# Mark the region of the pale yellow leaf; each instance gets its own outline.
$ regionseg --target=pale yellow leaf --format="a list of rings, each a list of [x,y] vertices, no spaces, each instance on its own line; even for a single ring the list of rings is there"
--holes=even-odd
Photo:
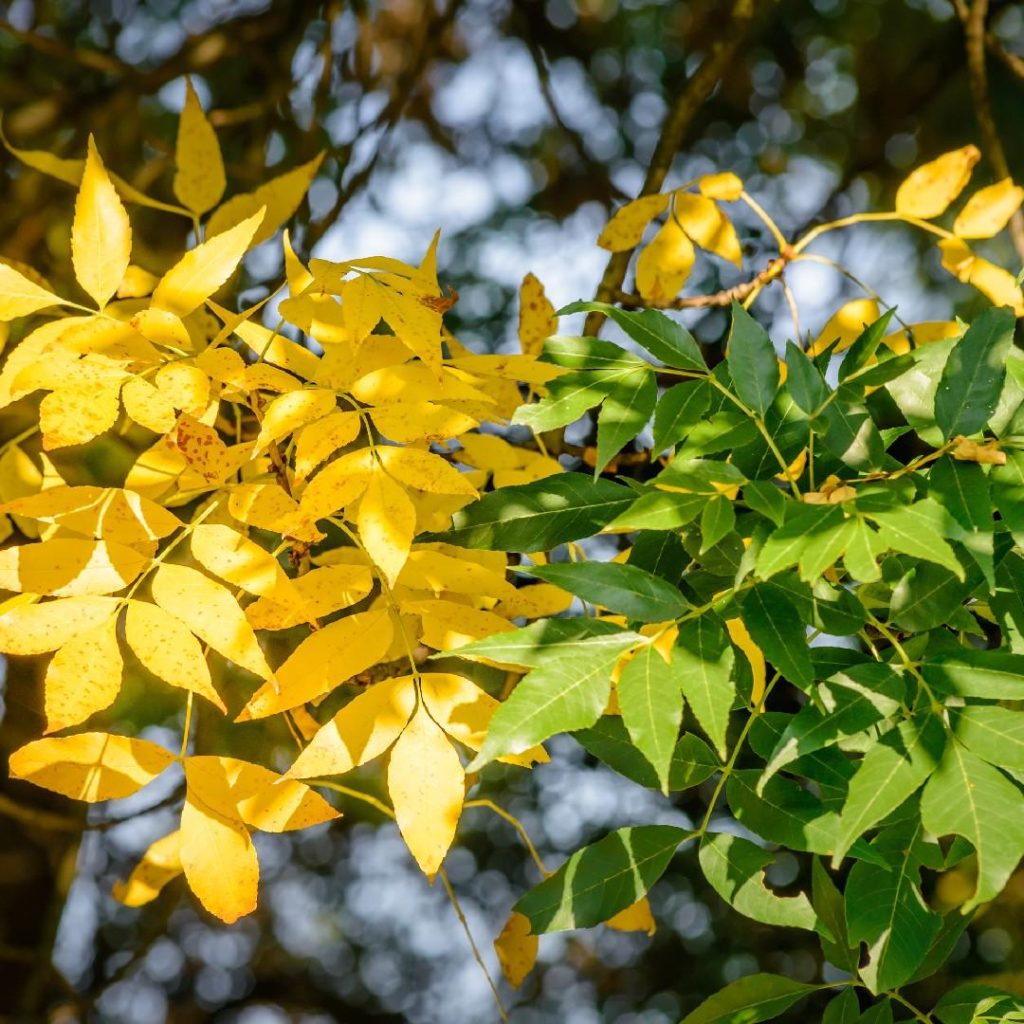
[[[258,229],[252,239],[252,244],[257,245],[271,237],[295,212],[303,199],[324,157],[322,153],[309,162],[293,170],[272,179],[252,192],[234,196],[217,208],[210,217],[207,227],[207,238],[213,238],[231,229],[262,209],[266,211]]]
[[[138,265],[132,264],[128,266],[115,296],[120,299],[140,298],[150,295],[158,282],[159,278]]]
[[[112,889],[112,896],[126,907],[141,907],[155,899],[167,884],[183,872],[180,856],[181,834],[176,830],[152,843],[134,868],[126,881],[116,881]]]
[[[462,808],[465,790],[463,767],[458,755],[445,735],[421,704],[393,746],[388,767],[387,784],[399,829],[416,862],[428,877],[433,877],[441,866],[454,838]]]
[[[960,149],[949,152],[917,168],[903,181],[897,192],[895,206],[897,212],[905,216],[928,219],[940,216],[960,193],[966,185],[976,164],[980,158],[980,152],[973,144]]]
[[[211,237],[188,252],[162,277],[153,294],[152,305],[182,317],[187,316],[220,288],[235,271],[243,255],[254,242],[254,238],[264,216],[263,207],[224,232]]]
[[[149,341],[176,349],[188,351],[192,348],[192,342],[187,329],[179,316],[172,312],[154,307],[141,310],[130,320],[131,326]]]
[[[176,172],[173,184],[174,194],[183,205],[193,212],[201,215],[218,203],[223,195],[226,184],[225,172],[219,144],[216,135],[201,106],[190,79],[186,76],[186,98],[179,122],[175,153]]]
[[[961,238],[989,238],[1001,231],[1020,207],[1024,197],[1024,188],[1014,184],[1011,178],[1007,178],[981,189],[973,194],[958,215],[953,226],[954,233]]]
[[[300,513],[314,521],[334,513],[359,497],[365,489],[376,466],[372,451],[367,448],[345,454],[321,470],[306,487],[300,498]]]
[[[226,525],[204,523],[194,528],[191,538],[191,550],[194,558],[211,573],[230,583],[251,593],[281,601],[298,601],[298,595],[278,561],[259,544]]]
[[[124,588],[136,578],[149,561],[148,557],[136,549],[111,541],[99,541],[69,537],[56,537],[37,543],[10,547],[0,551],[0,590],[64,597],[112,594]]]
[[[679,291],[690,275],[695,259],[693,243],[675,220],[670,217],[649,244],[641,251],[636,264],[636,287],[642,298],[653,303],[664,303],[672,299]]]
[[[877,320],[880,314],[878,301],[872,298],[853,300],[844,304],[828,321],[807,351],[810,356],[818,355],[831,344],[837,342],[831,351],[836,354],[847,350],[868,325]]]
[[[446,591],[484,598],[510,597],[515,589],[505,579],[504,553],[498,553],[503,561],[500,568],[492,568],[474,561],[472,556],[479,553],[453,547],[450,553],[434,548],[418,548],[411,553],[399,579],[399,584],[411,589],[433,591],[437,596]]]
[[[177,618],[156,605],[131,599],[129,603],[125,621],[125,640],[145,669],[168,684],[201,695],[225,713],[225,706],[212,684],[210,671],[200,643],[189,629]]]
[[[337,409],[337,400],[334,393],[325,389],[310,389],[293,391],[279,396],[271,401],[265,409],[254,452],[258,454],[266,450],[271,444],[313,422],[327,416]],[[358,419],[357,413],[348,413]]]
[[[1018,317],[1024,316],[1024,294],[1011,273],[972,252],[970,248],[959,239],[943,239],[938,243],[942,254],[942,266],[960,280],[973,286],[997,306],[1005,305],[1010,306]]]
[[[10,757],[9,768],[12,776],[72,798],[90,802],[124,798],[135,793],[158,775],[175,760],[175,756],[162,747],[144,740],[98,732],[87,732],[66,737],[41,739],[30,743],[15,751]]]
[[[360,539],[369,556],[383,573],[389,584],[393,585],[409,554],[416,527],[416,514],[414,506],[403,488],[386,473],[379,470],[371,475],[367,488],[360,502],[356,523]]]
[[[343,321],[351,340],[357,344],[362,343],[381,320],[383,300],[379,286],[369,274],[359,274],[346,282],[341,288]]]
[[[656,925],[648,898],[644,896],[637,901],[616,914],[605,922],[606,926],[615,930],[626,932],[642,931],[649,935],[653,935],[656,930]]]
[[[295,453],[294,460],[297,480],[304,480],[327,458],[356,439],[362,428],[362,422],[358,413],[353,411],[335,411],[304,427],[295,436]]]
[[[251,627],[236,600],[225,587],[190,567],[164,563],[158,568],[152,579],[151,587],[154,600],[160,607],[177,618],[199,638],[231,661],[264,679],[270,679],[272,674]]]
[[[673,204],[673,215],[682,225],[689,238],[702,248],[727,260],[739,267],[742,261],[740,245],[731,221],[724,215],[716,202],[704,195],[682,192],[676,192]]]
[[[532,273],[527,273],[522,282],[519,295],[520,304],[519,309],[518,334],[521,350],[525,355],[540,356],[545,339],[558,333],[558,322],[553,305],[547,297],[542,284]]]
[[[542,582],[516,589],[497,606],[496,612],[507,618],[525,617],[530,619],[541,618],[560,614],[568,610],[573,600],[573,595],[551,584]]]
[[[631,249],[639,244],[650,221],[663,212],[668,206],[669,198],[668,194],[656,194],[640,197],[620,207],[602,230],[597,243],[600,247],[612,252],[619,252]]]
[[[228,498],[228,511],[238,521],[257,528],[281,533],[282,524],[296,513],[298,505],[278,483],[263,483],[259,484],[243,484],[233,488]]]
[[[442,441],[456,437],[478,425],[478,421],[462,412],[430,401],[409,400],[382,404],[370,410],[374,425],[383,436],[397,443],[406,444],[417,441]]]
[[[282,235],[282,245],[286,277],[290,295],[295,298],[302,293],[314,280],[312,275],[299,258],[293,248],[288,229],[285,229]]]
[[[121,398],[126,415],[141,426],[158,434],[167,434],[176,424],[176,413],[173,405],[161,390],[142,377],[133,377],[126,381],[121,390]]]
[[[100,596],[67,597],[34,604],[20,604],[10,608],[0,615],[0,652],[18,655],[35,655],[57,650],[77,635],[98,627],[114,615],[118,602],[117,598]]]
[[[114,426],[120,412],[120,381],[110,381],[103,384],[93,381],[73,384],[45,396],[40,405],[39,420],[44,450],[51,451],[59,448],[87,443]]]
[[[254,629],[285,629],[353,605],[367,596],[373,587],[373,574],[368,566],[348,565],[333,565],[315,569],[291,580],[298,599],[295,603],[283,602],[262,598],[247,607],[246,614]]]
[[[48,665],[44,681],[44,704],[47,733],[55,732],[84,722],[93,714],[110,706],[121,692],[123,663],[116,635],[117,617],[112,615],[105,623],[74,637],[58,650]]]
[[[701,176],[697,183],[702,195],[712,199],[727,201],[735,201],[740,198],[743,190],[743,181],[732,172],[720,172]]]
[[[0,321],[7,321],[28,315],[42,309],[61,304],[63,300],[45,288],[37,284],[19,272],[5,261],[0,261]]]
[[[477,609],[454,601],[431,599],[431,600],[402,601],[402,611],[420,616],[422,625],[420,640],[425,645],[439,651],[453,650],[470,642],[515,628],[506,619],[491,612]]]
[[[358,695],[321,728],[295,761],[287,775],[298,778],[316,778],[343,774],[379,756],[393,744],[410,719],[416,703],[415,683],[411,675],[376,682]]]
[[[383,658],[391,644],[393,629],[390,615],[386,609],[375,609],[341,618],[314,632],[299,645],[276,673],[277,689],[269,682],[256,692],[239,716],[239,720],[263,718],[322,696],[340,684],[364,671]]]
[[[83,288],[101,309],[114,294],[124,276],[130,261],[132,235],[128,216],[104,167],[93,140],[90,135],[85,167],[76,201],[71,240],[72,260],[76,277]]]
[[[409,488],[437,494],[477,496],[476,490],[466,477],[438,455],[409,448],[388,446],[377,449],[377,454],[385,470]]]
[[[536,962],[539,946],[539,938],[531,933],[531,925],[529,919],[521,913],[512,911],[501,932],[494,942],[494,947],[504,978],[513,989],[518,989],[532,970]]]

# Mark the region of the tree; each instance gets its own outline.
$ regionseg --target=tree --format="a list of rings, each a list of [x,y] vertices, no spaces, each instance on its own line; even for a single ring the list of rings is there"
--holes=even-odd
[[[978,906],[998,896],[1021,857],[1013,718],[1020,679],[1018,452],[1024,387],[1013,325],[1024,311],[1019,282],[973,249],[1011,224],[1023,194],[1008,178],[975,189],[947,228],[938,223],[966,188],[980,152],[968,145],[921,165],[898,188],[893,209],[784,232],[728,169],[662,190],[672,153],[741,40],[748,9],[740,3],[732,30],[709,55],[666,122],[640,197],[617,209],[597,241],[612,254],[596,300],[556,310],[532,274],[521,285],[518,355],[476,355],[443,327],[457,296],[438,282],[435,240],[418,264],[381,257],[300,260],[284,227],[322,165],[320,155],[228,199],[219,140],[190,83],[178,130],[171,193],[152,196],[108,171],[91,137],[83,161],[12,151],[31,167],[77,186],[69,252],[76,285],[55,285],[18,261],[0,266],[0,312],[20,330],[0,376],[6,404],[30,418],[6,443],[5,513],[14,543],[2,551],[1,649],[44,664],[44,736],[20,743],[10,756],[11,777],[89,803],[128,798],[150,785],[181,819],[153,842],[115,894],[131,907],[153,902],[180,874],[206,911],[230,924],[256,909],[260,871],[252,834],[324,827],[361,803],[392,819],[423,874],[440,878],[486,971],[444,863],[464,810],[489,811],[515,828],[544,878],[518,898],[496,946],[508,982],[524,981],[542,933],[577,928],[654,929],[650,892],[678,852],[738,915],[776,929],[800,929],[844,978],[748,972],[689,1012],[685,1020],[769,1020],[806,997],[824,1019],[851,1020],[871,998],[870,1019],[1013,1020],[1021,1008],[1010,993],[974,986],[929,992],[930,1017],[902,990],[939,972]],[[747,309],[814,253],[820,237],[878,219],[903,223],[937,239],[941,265],[992,303],[966,322],[905,323],[874,294],[843,305],[819,333],[777,347]],[[613,830],[549,873],[523,825],[503,803],[524,770],[548,760],[543,743],[566,732],[590,755],[638,784],[679,798],[689,814]],[[280,301],[241,302],[241,260],[259,243],[280,244],[286,277]],[[129,207],[179,218],[193,233],[184,255],[150,263]],[[7,812],[28,826],[75,837],[83,824],[62,804],[34,810],[30,787],[13,782]],[[730,309],[725,345],[700,344],[668,309]],[[746,205],[778,247],[761,265],[744,263],[733,204]],[[694,268],[716,259],[739,265],[740,282],[693,295]],[[805,883],[781,895],[765,883],[775,848],[794,857]],[[89,462],[115,432],[123,464]],[[50,1001],[37,974],[21,996],[22,1008]],[[584,335],[559,334],[560,317],[587,313]],[[725,808],[751,839],[721,827]],[[620,341],[595,336],[608,317]],[[947,895],[924,901],[936,877]]]

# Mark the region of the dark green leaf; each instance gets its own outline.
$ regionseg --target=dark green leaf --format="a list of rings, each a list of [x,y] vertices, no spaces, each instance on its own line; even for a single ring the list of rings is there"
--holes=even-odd
[[[808,414],[814,413],[828,397],[829,389],[817,367],[797,345],[789,341],[786,348],[786,360],[787,372],[786,385],[794,401],[801,410]]]
[[[786,678],[799,686],[809,686],[814,677],[806,636],[806,626],[792,603],[777,590],[769,591],[763,584],[758,584],[745,594],[740,605],[741,616],[755,643],[759,646],[770,663]]]
[[[710,386],[703,380],[681,382],[666,390],[658,400],[654,413],[653,444],[655,450],[660,451],[673,446],[686,437],[692,427],[698,423],[708,408],[710,397]]]
[[[823,952],[830,962],[841,969],[853,972],[859,963],[859,949],[851,947],[846,928],[845,907],[842,895],[833,882],[820,858],[814,857],[812,865],[812,905],[818,918],[820,933],[828,932],[820,936]]]
[[[1012,450],[1004,452],[1007,460],[1005,465],[992,467],[991,473],[992,497],[998,510],[1002,521],[1014,536],[1018,546],[1024,545],[1024,451]]]
[[[644,530],[638,534],[629,552],[628,563],[662,578],[675,586],[679,583],[688,560],[680,539],[677,534],[669,531]]]
[[[770,481],[760,480],[746,483],[743,487],[743,499],[751,509],[760,513],[780,527],[784,521],[787,500],[780,488]]]
[[[779,386],[779,372],[778,357],[766,331],[734,300],[732,306],[732,322],[726,350],[728,366],[738,397],[753,410],[763,415],[773,402]]]
[[[840,365],[837,378],[842,382],[862,368],[875,353],[895,312],[895,307],[888,310],[871,324],[867,326],[853,343],[845,355]]]
[[[1024,1009],[1024,1000],[995,987],[980,983],[969,983],[957,987],[944,995],[935,1006],[932,1014],[943,1024],[974,1024],[976,1012],[980,1006],[988,1005],[1001,1014],[1016,1009]]]
[[[860,1017],[860,1006],[856,995],[852,988],[848,988],[832,999],[826,1007],[821,1020],[821,1024],[857,1024]]]
[[[1024,655],[1003,652],[962,648],[954,651],[936,653],[928,657],[920,668],[927,683],[943,694],[991,699],[1024,699]]]
[[[673,664],[678,667],[684,695],[699,723],[721,756],[725,756],[725,740],[729,715],[735,699],[735,684],[733,679],[734,651],[724,627],[715,615],[706,614],[681,624],[673,654]]]
[[[603,402],[597,420],[597,456],[594,474],[600,474],[612,459],[643,430],[653,414],[658,392],[656,378],[651,370],[642,370],[633,373],[617,382]]]
[[[735,526],[735,512],[732,502],[724,495],[719,494],[708,499],[701,514],[701,533],[702,537],[701,554],[713,547],[725,536],[732,532]]]
[[[569,374],[550,382],[547,395],[537,402],[521,406],[513,418],[514,423],[527,426],[538,432],[550,430],[573,423],[591,409],[599,405],[616,385],[635,370],[619,370],[612,373],[598,374],[588,371]]]
[[[818,420],[824,427],[823,440],[827,449],[848,466],[862,471],[878,468],[885,456],[885,448],[877,428],[871,416],[864,407],[836,400],[825,407]]]
[[[931,499],[927,498],[913,504],[891,511],[865,511],[866,515],[878,525],[881,541],[893,550],[942,565],[963,579],[964,571],[952,549],[942,536],[945,522],[945,512]]]
[[[890,607],[890,618],[897,625],[906,630],[921,632],[937,627],[949,621],[973,588],[948,570],[940,566],[925,562],[917,565],[902,577],[893,589]]]
[[[730,984],[709,998],[683,1020],[680,1024],[756,1024],[773,1019],[807,995],[815,990],[816,986],[799,982],[777,975],[762,973],[744,977]]]
[[[990,587],[994,586],[994,547],[992,503],[987,475],[979,464],[956,461],[947,455],[933,464],[928,476],[929,493],[947,511],[959,529],[949,533],[950,538],[963,544],[985,575]]]

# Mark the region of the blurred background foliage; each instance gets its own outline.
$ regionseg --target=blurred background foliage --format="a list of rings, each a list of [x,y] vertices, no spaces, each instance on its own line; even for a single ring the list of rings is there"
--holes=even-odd
[[[238,192],[327,151],[292,233],[299,254],[333,258],[385,254],[418,261],[436,227],[442,228],[441,275],[460,295],[449,322],[463,341],[481,350],[514,345],[516,289],[527,269],[539,275],[557,305],[594,294],[606,261],[593,242],[614,206],[639,192],[664,124],[705,56],[737,29],[727,0],[390,0],[339,2],[232,0],[17,0],[0,6],[0,109],[10,145],[78,157],[94,132],[106,163],[148,193],[169,199],[175,125],[189,74],[218,129],[232,185]],[[173,780],[85,819],[39,789],[5,782],[0,790],[0,1020],[142,1022],[490,1021],[490,995],[443,890],[428,888],[392,827],[364,806],[346,800],[344,823],[259,844],[264,881],[259,913],[228,929],[198,912],[178,881],[142,913],[117,906],[108,893],[149,841],[167,830],[177,789]],[[965,53],[964,0],[757,0],[754,18],[690,123],[667,177],[669,186],[715,169],[733,170],[787,231],[887,203],[912,165],[972,141],[986,150],[985,181],[1003,174],[977,115]],[[508,1001],[519,1024],[674,1021],[723,983],[760,968],[809,979],[820,969],[813,935],[766,928],[734,915],[703,883],[690,850],[651,894],[659,931],[653,938],[608,931],[547,937],[538,970]],[[553,745],[554,763],[530,775],[489,773],[484,792],[520,817],[549,863],[611,828],[641,820],[684,824],[700,805],[700,790],[670,802],[615,775],[567,738]],[[899,307],[907,321],[969,313],[982,299],[944,273],[928,240],[894,224],[832,235],[820,249]],[[468,922],[494,971],[490,945],[516,893],[537,879],[514,830],[484,809],[468,810],[447,866]],[[38,267],[57,285],[67,281],[72,190],[4,154],[0,254]],[[991,109],[1010,172],[1024,178],[1024,5],[995,0],[983,8]],[[955,978],[984,976],[1024,992],[1023,875],[962,939],[945,974],[924,983],[923,1004]],[[38,663],[6,665],[0,745],[4,754],[41,731]],[[806,330],[817,331],[840,301],[860,294],[854,281],[818,264],[804,264],[787,274]],[[186,243],[187,223],[134,206],[137,262],[158,273]],[[172,745],[181,702],[140,695],[138,680],[111,712],[111,719]],[[128,436],[55,460],[72,482],[116,482],[131,458]],[[290,755],[289,737],[257,723],[230,731],[235,753],[280,768]],[[283,273],[279,244],[270,241],[247,258],[242,299],[260,299]],[[756,309],[781,338],[795,329],[782,296],[769,290]],[[725,317],[713,310],[687,312],[687,324],[706,345],[720,343]],[[737,271],[704,262],[687,290],[710,291],[737,283]],[[771,240],[740,215],[747,267],[763,266]],[[797,861],[784,854],[769,877],[782,892],[799,881]],[[1020,261],[1005,238],[985,254],[1015,270]],[[961,878],[942,877],[930,898],[948,905]],[[15,408],[0,416],[0,438],[10,438],[24,425]],[[813,1003],[789,1019],[817,1020],[822,1007]],[[373,792],[373,772],[356,783]]]

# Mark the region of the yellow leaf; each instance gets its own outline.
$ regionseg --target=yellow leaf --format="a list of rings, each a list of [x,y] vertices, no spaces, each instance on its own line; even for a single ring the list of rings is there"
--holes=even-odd
[[[128,645],[145,668],[167,684],[198,694],[208,700],[223,712],[227,711],[223,702],[213,686],[209,668],[199,642],[180,620],[156,605],[131,599],[128,604],[125,626],[125,638]]]
[[[458,754],[421,703],[392,748],[388,767],[387,784],[399,829],[416,862],[428,877],[433,877],[440,867],[453,841],[464,801],[464,772]]]
[[[692,241],[703,248],[733,263],[739,268],[742,261],[740,245],[731,221],[723,214],[717,203],[703,195],[684,192],[676,192],[673,204],[673,215],[677,218]]]
[[[272,673],[253,632],[238,604],[226,588],[194,569],[181,565],[162,564],[152,578],[151,587],[154,601],[167,612],[178,619],[199,638],[231,661],[264,679],[271,679]]]
[[[297,512],[298,505],[278,483],[263,483],[259,484],[243,484],[233,488],[228,498],[228,510],[235,519],[250,526],[280,533],[283,523]]]
[[[906,178],[897,191],[895,206],[897,213],[917,218],[928,219],[940,216],[965,187],[980,156],[979,150],[972,144],[957,150],[949,152],[917,168]]]
[[[39,420],[44,450],[49,451],[59,448],[87,443],[114,426],[120,412],[120,380],[104,381],[90,380],[74,384],[46,395],[40,405]]]
[[[642,931],[649,935],[653,935],[656,930],[656,924],[653,916],[648,898],[644,896],[609,919],[605,922],[606,926],[615,930],[627,932]]]
[[[354,411],[335,411],[304,427],[295,436],[295,472],[298,480],[304,480],[327,458],[356,439],[362,428],[362,423],[358,413]]]
[[[189,467],[209,483],[216,483],[224,480],[233,469],[230,459],[228,447],[221,439],[216,430],[190,415],[183,413],[178,420],[174,436],[177,448],[184,457]]]
[[[359,497],[365,489],[376,464],[370,449],[362,449],[344,455],[328,465],[308,484],[300,499],[300,510],[303,515],[314,521],[334,513]]]
[[[526,355],[539,356],[546,338],[558,333],[558,322],[553,304],[547,299],[542,283],[531,273],[527,273],[521,285],[519,297],[520,301],[518,331],[521,351]]]
[[[423,363],[436,377],[440,375],[442,358],[441,349],[441,332],[442,320],[441,313],[430,303],[428,298],[415,294],[400,292],[392,288],[380,289],[382,298],[382,315],[398,337]]]
[[[123,299],[140,298],[150,295],[158,282],[159,278],[138,265],[132,264],[128,267],[116,293],[116,298]]]
[[[370,274],[360,274],[345,282],[341,289],[343,321],[351,340],[357,344],[365,340],[382,318],[382,298],[379,286]]]
[[[208,239],[185,254],[161,279],[152,296],[152,306],[185,317],[217,291],[235,271],[242,257],[252,244],[264,215],[262,206],[251,216],[222,233]]]
[[[379,405],[395,401],[408,400],[409,394],[429,394],[432,400],[440,402],[463,401],[493,404],[487,394],[468,382],[479,383],[471,375],[444,370],[439,380],[424,364],[408,363],[403,365],[392,365],[372,369],[354,379],[350,389],[352,396],[368,405]]]
[[[858,299],[846,303],[831,317],[807,351],[810,356],[817,355],[838,339],[837,343],[832,350],[833,354],[847,350],[868,325],[877,320],[880,314],[878,302],[874,299]]]
[[[1018,317],[1024,316],[1024,296],[1013,275],[985,259],[976,255],[965,243],[958,239],[942,239],[938,244],[942,254],[942,266],[960,280],[973,286],[998,306],[1005,305],[1010,306]]]
[[[30,743],[15,751],[10,757],[9,768],[12,776],[75,799],[91,802],[123,798],[134,794],[158,775],[175,760],[174,755],[160,746],[144,740],[98,732],[87,732],[66,737],[41,739]]]
[[[112,896],[125,906],[138,907],[153,901],[168,883],[182,873],[180,854],[181,837],[180,831],[176,830],[152,843],[134,868],[126,881],[117,881],[112,888]]]
[[[653,239],[641,252],[636,264],[636,287],[642,298],[653,303],[663,303],[672,299],[679,291],[690,275],[695,259],[694,247],[689,238],[677,222],[670,218],[660,229]]]
[[[449,548],[450,553],[433,548],[419,548],[412,552],[399,579],[399,584],[412,589],[433,591],[436,596],[446,591],[477,597],[509,597],[515,589],[505,580],[504,552],[497,553],[503,562],[500,568],[490,568],[473,560],[473,556],[486,553],[469,551],[465,549]]]
[[[735,201],[739,199],[743,190],[743,182],[739,177],[730,172],[721,172],[702,176],[697,183],[702,195],[712,199],[727,201]]]
[[[252,244],[257,245],[268,239],[294,214],[305,195],[325,155],[321,153],[312,160],[291,171],[276,177],[250,193],[236,195],[217,208],[210,217],[207,227],[207,237],[212,238],[228,231],[262,209],[266,211],[261,224],[252,239]]]
[[[667,208],[669,200],[668,194],[656,194],[640,197],[620,207],[602,230],[597,242],[600,247],[612,252],[619,252],[632,249],[639,244],[650,221],[662,213]]]
[[[287,776],[299,778],[316,778],[343,774],[381,755],[393,744],[410,719],[416,703],[415,683],[411,675],[377,682],[355,697],[319,730],[288,771]]]
[[[476,496],[477,492],[465,475],[454,468],[440,456],[414,449],[388,446],[376,449],[378,456],[386,471],[412,489],[439,494]]]
[[[0,321],[7,321],[28,315],[42,309],[63,303],[59,297],[34,282],[19,272],[5,261],[0,261]]]
[[[285,229],[282,236],[282,244],[286,277],[291,297],[298,297],[314,280],[312,275],[295,253],[290,238],[289,231]]]
[[[124,276],[130,261],[132,235],[128,217],[90,136],[85,167],[76,201],[71,240],[72,260],[76,277],[83,288],[101,309],[114,294]]]
[[[76,636],[58,650],[48,666],[44,682],[44,703],[47,734],[82,723],[93,714],[110,706],[121,691],[123,664],[116,636],[117,617],[112,615],[106,622],[97,627]]]
[[[187,330],[180,317],[169,311],[157,308],[149,308],[139,311],[130,321],[132,327],[148,340],[160,345],[187,351],[192,348],[192,342]]]
[[[196,560],[211,573],[236,586],[256,595],[271,597],[279,601],[298,601],[298,594],[276,559],[257,543],[228,526],[217,524],[201,524],[192,531],[191,550]]]
[[[416,527],[416,514],[415,509],[405,490],[382,470],[372,474],[359,506],[356,523],[360,538],[369,556],[384,575],[389,584],[393,585],[409,554]]]
[[[0,589],[62,597],[112,594],[122,589],[134,580],[149,562],[148,556],[133,548],[111,541],[99,541],[69,537],[56,537],[39,543],[10,547],[0,551]]]
[[[390,616],[386,609],[375,609],[342,618],[314,632],[299,645],[276,673],[277,689],[269,682],[254,693],[238,720],[263,718],[317,698],[365,670],[383,658],[391,644],[393,629]]]
[[[507,618],[525,617],[531,619],[557,615],[568,610],[573,600],[573,595],[551,584],[541,582],[516,589],[502,600],[496,611]]]
[[[755,708],[759,707],[764,696],[766,684],[766,661],[761,649],[756,645],[741,618],[733,618],[726,620],[725,624],[731,640],[744,654],[750,666],[753,679],[751,695],[751,703]]]
[[[368,566],[338,565],[319,568],[295,578],[292,582],[297,598],[294,602],[262,598],[247,607],[246,615],[254,629],[280,630],[290,628],[352,605],[365,598],[373,588],[373,575]]]
[[[475,640],[513,629],[512,625],[505,619],[488,611],[481,610],[451,601],[433,599],[424,601],[402,601],[402,612],[420,615],[422,624],[421,643],[438,651],[452,650]]]
[[[195,758],[188,758],[185,763],[187,786],[185,806],[182,811],[180,857],[187,882],[203,906],[213,915],[229,924],[256,909],[259,869],[256,853],[247,828],[235,813],[224,814],[219,808],[226,806],[233,810],[224,778],[208,781],[202,777],[202,765],[194,767]],[[194,786],[202,790],[202,797],[193,792]]]
[[[174,194],[183,205],[196,214],[203,214],[219,202],[226,186],[226,178],[219,144],[214,130],[205,115],[190,79],[186,76],[186,98],[179,122],[175,153],[176,172],[173,184]]]
[[[375,426],[383,436],[402,445],[418,441],[443,441],[456,437],[478,425],[478,421],[462,412],[430,401],[400,401],[377,406],[370,411]]]
[[[521,913],[513,911],[494,943],[494,947],[504,978],[513,989],[518,989],[532,970],[536,962],[539,946],[539,938],[531,933],[531,925],[529,919]]]
[[[126,415],[141,426],[158,434],[165,434],[172,430],[176,421],[176,414],[173,405],[158,388],[142,377],[132,377],[122,386],[121,397]]]
[[[84,596],[64,598],[35,604],[17,605],[0,614],[0,652],[18,655],[37,655],[57,650],[72,639],[101,625],[115,613],[118,603],[116,597]]]
[[[323,389],[296,390],[279,396],[266,407],[254,453],[258,454],[264,451],[274,442],[294,432],[307,424],[326,416],[337,409],[337,401],[333,392]],[[358,419],[357,413],[348,413]]]
[[[917,347],[947,338],[956,336],[962,333],[963,328],[954,321],[938,321],[913,324],[908,328],[900,329],[885,336],[883,343],[898,355],[906,353]],[[913,339],[913,346],[911,344],[911,335]]]
[[[1001,231],[1020,207],[1024,197],[1024,189],[1014,184],[1011,178],[1005,178],[999,182],[981,189],[972,195],[955,220],[952,231],[961,238],[989,238]]]

